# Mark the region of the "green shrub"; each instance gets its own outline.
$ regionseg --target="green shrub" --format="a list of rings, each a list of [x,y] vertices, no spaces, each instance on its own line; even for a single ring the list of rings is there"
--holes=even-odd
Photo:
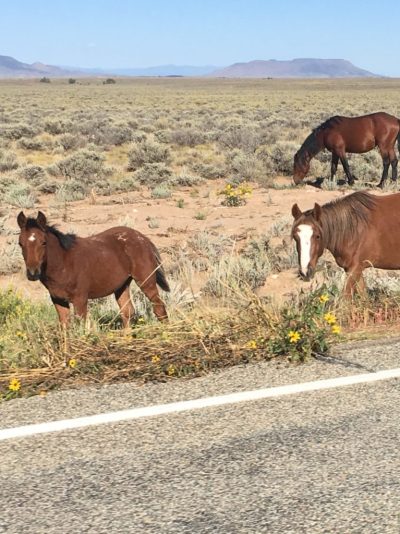
[[[4,198],[5,203],[10,204],[16,207],[21,208],[34,208],[36,201],[36,196],[31,186],[26,183],[22,182],[17,182],[10,186],[7,191]]]
[[[128,166],[128,171],[134,171],[146,164],[162,163],[166,165],[170,163],[171,160],[171,156],[169,148],[158,143],[145,140],[143,141],[132,146],[132,147],[128,154],[129,161]]]
[[[162,163],[149,163],[143,165],[140,169],[135,172],[133,176],[140,184],[145,185],[149,187],[153,187],[162,183],[168,182],[172,175],[171,170]]]
[[[162,183],[154,187],[151,191],[151,195],[153,198],[160,199],[164,199],[169,198],[173,195],[171,190],[166,183]]]
[[[13,152],[9,151],[0,150],[0,172],[4,172],[13,170],[17,168],[18,168],[19,164],[16,156]]]
[[[83,149],[56,163],[56,172],[66,178],[81,181],[86,185],[91,185],[99,178],[101,178],[109,174],[109,170],[105,167],[104,163],[105,159],[104,156],[94,151]]]

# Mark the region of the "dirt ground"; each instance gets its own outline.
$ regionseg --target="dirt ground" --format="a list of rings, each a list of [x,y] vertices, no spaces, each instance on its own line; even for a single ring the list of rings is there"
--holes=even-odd
[[[234,237],[240,242],[244,237],[262,234],[278,221],[291,220],[291,205],[296,201],[302,210],[311,208],[315,202],[322,204],[349,193],[349,189],[330,191],[318,189],[308,184],[300,188],[280,189],[263,189],[253,184],[253,192],[243,207],[225,207],[221,205],[221,198],[218,194],[225,182],[221,181],[209,181],[196,188],[182,188],[174,192],[172,198],[159,200],[152,199],[147,191],[125,193],[109,197],[93,196],[89,199],[71,203],[66,208],[55,204],[52,196],[43,197],[37,207],[45,213],[50,223],[55,224],[63,231],[72,231],[81,236],[94,234],[113,226],[124,224],[135,228],[150,237],[163,254],[173,245],[185,246],[185,241],[192,235],[200,231],[209,230]],[[296,268],[269,276],[264,286],[257,291],[263,295],[269,295],[278,300],[297,288],[306,288],[306,283],[298,279]],[[47,290],[39,283],[33,283],[26,280],[24,269],[14,275],[0,276],[0,288],[15,286],[28,296],[35,299],[48,299]],[[17,239],[17,231],[16,216],[19,210],[15,209],[8,221],[8,225],[15,234],[0,238],[2,244]],[[281,177],[276,182],[282,186],[290,184],[290,179]],[[287,246],[293,246],[288,235],[286,239]],[[25,210],[26,214],[36,215],[36,211]]]

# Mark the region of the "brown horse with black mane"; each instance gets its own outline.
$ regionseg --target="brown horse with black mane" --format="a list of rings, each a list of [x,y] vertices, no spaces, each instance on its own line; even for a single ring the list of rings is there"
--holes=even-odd
[[[392,180],[397,181],[397,159],[394,146],[397,139],[399,149],[400,151],[400,121],[395,117],[383,112],[379,112],[359,117],[350,117],[334,116],[329,119],[312,131],[294,157],[294,168],[293,177],[295,184],[300,183],[309,171],[311,159],[326,147],[332,154],[331,165],[331,181],[335,175],[339,160],[342,164],[349,184],[353,185],[355,178],[351,173],[345,153],[365,153],[378,146],[383,162],[383,173],[378,187],[382,188],[388,176],[389,165],[392,165]]]
[[[103,297],[114,293],[119,306],[124,326],[127,327],[134,314],[134,309],[130,296],[129,286],[133,279],[152,303],[154,312],[159,320],[167,319],[167,312],[158,292],[157,283],[165,292],[170,289],[161,265],[161,259],[155,246],[148,238],[136,230],[126,227],[115,227],[98,234],[84,238],[71,234],[64,234],[53,226],[48,225],[45,215],[39,211],[37,218],[27,218],[22,211],[18,214],[17,222],[21,230],[19,240],[26,266],[28,279],[34,281],[39,279],[48,290],[62,324],[67,324],[69,319],[69,308],[72,303],[76,314],[82,318],[86,317],[88,300]]]
[[[345,294],[352,295],[355,289],[364,290],[364,282],[362,273],[365,268],[372,267],[383,269],[400,269],[400,193],[378,197],[365,192],[357,192],[324,205],[315,204],[313,209],[302,212],[296,203],[292,206],[293,219],[292,236],[295,240],[298,254],[300,276],[307,281],[313,276],[317,262],[326,248],[331,252],[339,266],[343,268],[348,275],[345,290]]]

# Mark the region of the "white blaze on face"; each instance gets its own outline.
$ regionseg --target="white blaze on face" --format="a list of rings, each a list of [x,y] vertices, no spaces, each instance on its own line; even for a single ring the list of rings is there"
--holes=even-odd
[[[36,239],[36,237],[34,233],[32,233],[28,239],[29,241],[34,242]]]
[[[298,234],[300,241],[300,269],[302,274],[305,275],[307,274],[307,270],[311,257],[311,238],[313,234],[313,229],[310,225],[302,224],[298,226]]]

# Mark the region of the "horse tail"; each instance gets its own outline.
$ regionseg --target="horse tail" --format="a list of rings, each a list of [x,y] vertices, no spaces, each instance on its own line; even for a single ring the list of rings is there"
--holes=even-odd
[[[397,144],[399,153],[400,155],[400,119],[398,119],[399,131],[397,137]]]
[[[151,243],[154,255],[155,258],[157,263],[156,274],[156,282],[159,287],[165,291],[169,292],[170,291],[170,287],[166,278],[165,272],[162,266],[162,263],[159,251],[153,243]]]

